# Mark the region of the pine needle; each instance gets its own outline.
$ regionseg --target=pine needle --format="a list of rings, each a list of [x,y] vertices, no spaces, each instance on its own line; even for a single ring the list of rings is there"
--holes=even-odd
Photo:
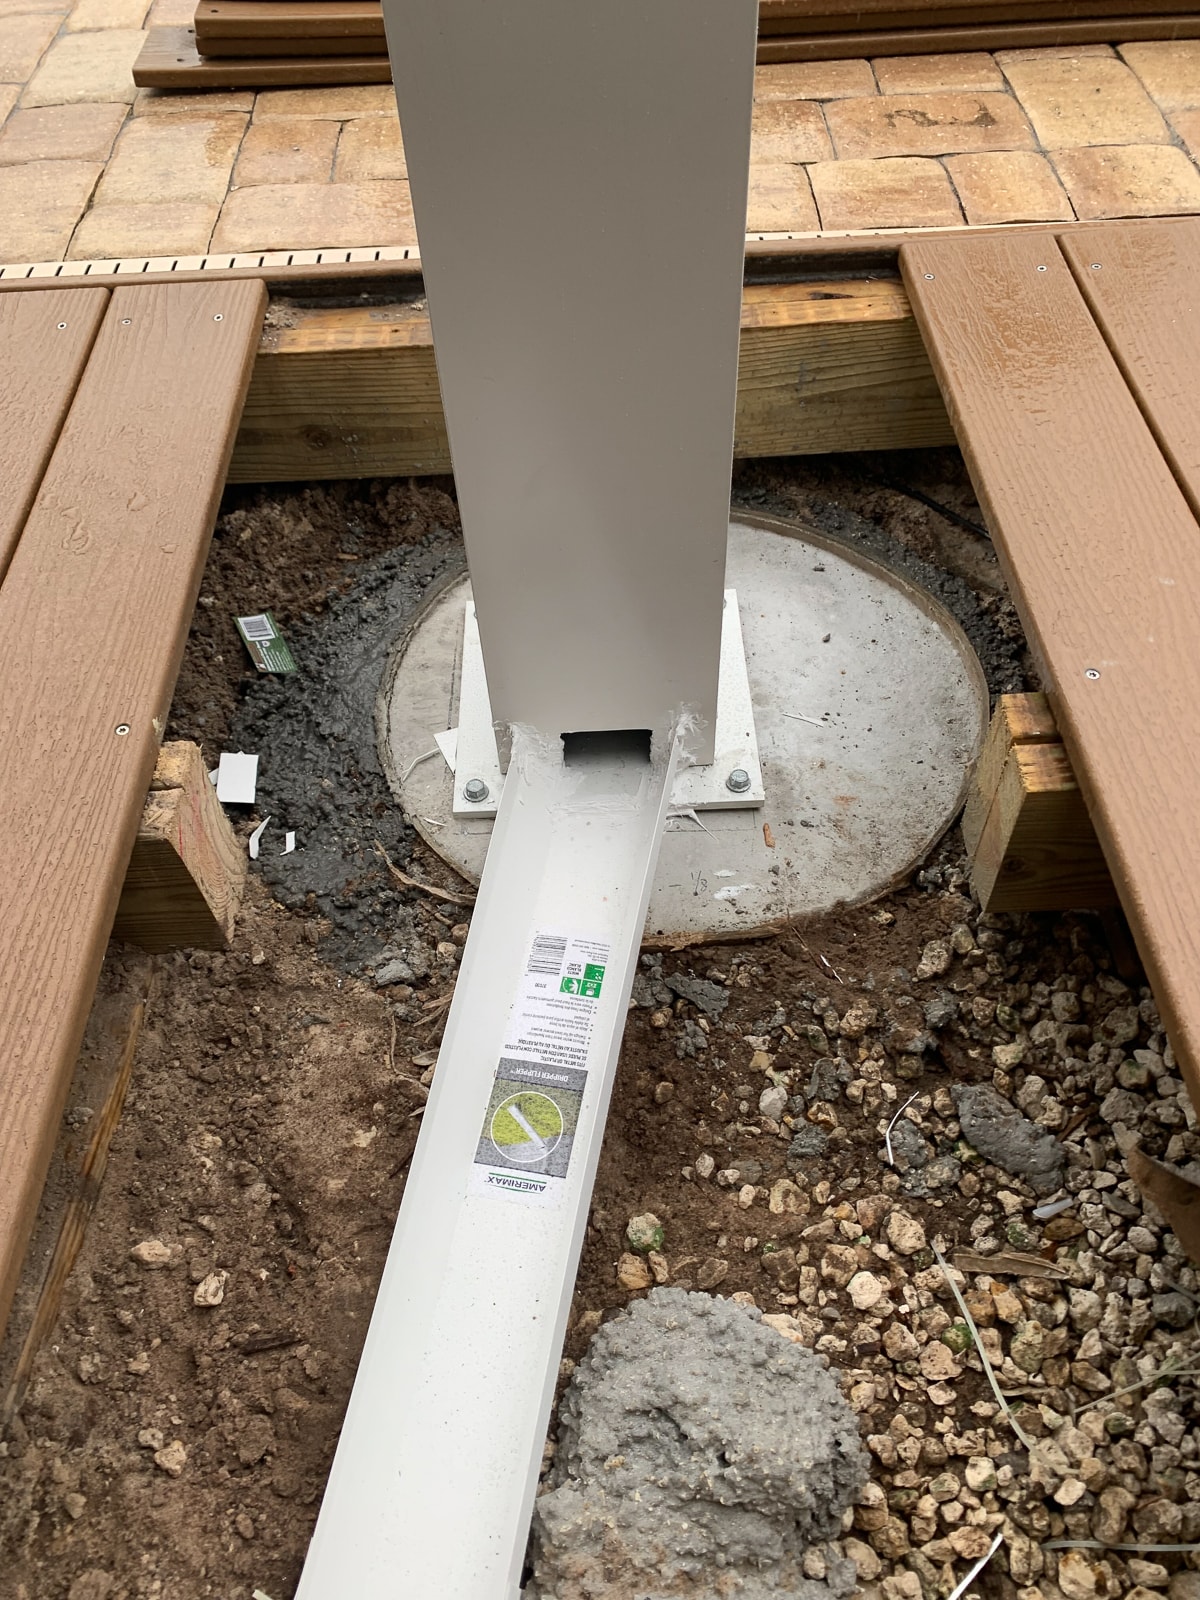
[[[952,1276],[947,1262],[935,1245],[930,1246],[945,1277],[960,1311],[965,1320],[982,1363],[983,1369],[995,1396],[1011,1427],[1026,1449],[1034,1451],[1035,1443],[1022,1429],[998,1382],[988,1357],[975,1322]]]

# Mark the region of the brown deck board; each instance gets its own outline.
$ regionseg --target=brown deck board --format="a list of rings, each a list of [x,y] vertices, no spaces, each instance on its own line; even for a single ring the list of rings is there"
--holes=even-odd
[[[4,359],[0,374],[0,583],[9,565],[28,511],[61,428],[108,299],[107,290],[92,288],[52,290],[47,296],[0,298],[0,348]]]
[[[1058,249],[1047,237],[994,235],[907,244],[900,253],[904,277],[982,506],[1043,674],[1057,722],[1193,1097],[1200,1094],[1200,834],[1196,821],[1200,776],[1200,699],[1196,695],[1200,607],[1200,530]]]
[[[383,37],[384,31],[380,0],[201,0],[196,9],[194,22],[198,46],[203,48],[210,38],[274,40],[292,37],[315,39],[335,37]]]
[[[1127,21],[1195,10],[1195,0],[981,0],[926,0],[921,6],[897,4],[895,0],[821,0],[815,5],[801,0],[759,0],[759,34],[789,34],[873,32],[896,28],[945,27],[978,27],[1027,22]]]
[[[0,593],[0,977],[0,1322],[4,1321],[29,1234],[166,718],[267,300],[261,282],[126,287],[115,291]]]
[[[1161,225],[1141,224],[1135,228],[1110,225],[1062,239],[1059,243],[1088,305],[1195,513],[1200,516],[1200,410],[1196,397],[1200,377],[1200,219],[1186,219]]]
[[[214,88],[237,87],[265,88],[390,83],[390,64],[386,55],[367,55],[306,57],[204,58],[198,53],[193,29],[184,27],[152,27],[147,31],[142,49],[133,67],[133,82],[140,87],[197,91]]]
[[[1185,14],[1127,15],[1109,20],[990,22],[952,27],[897,27],[858,32],[788,34],[760,31],[756,58],[759,65],[850,58],[926,54],[939,54],[1047,47],[1081,44],[1200,38],[1200,11]]]

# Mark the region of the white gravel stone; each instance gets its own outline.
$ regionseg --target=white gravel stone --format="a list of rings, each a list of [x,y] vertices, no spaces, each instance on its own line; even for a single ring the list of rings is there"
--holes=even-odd
[[[225,1270],[218,1269],[207,1274],[200,1283],[196,1285],[193,1296],[194,1305],[205,1307],[215,1307],[223,1302],[228,1275]]]
[[[901,1211],[892,1211],[888,1217],[885,1230],[888,1243],[901,1255],[910,1256],[926,1247],[926,1235],[924,1227],[920,1221]]]
[[[165,1243],[155,1237],[140,1242],[131,1248],[129,1255],[142,1266],[152,1270],[166,1267],[171,1261],[171,1250]]]
[[[886,1295],[887,1285],[871,1272],[861,1271],[851,1278],[848,1287],[851,1300],[857,1310],[865,1311],[877,1306]]]

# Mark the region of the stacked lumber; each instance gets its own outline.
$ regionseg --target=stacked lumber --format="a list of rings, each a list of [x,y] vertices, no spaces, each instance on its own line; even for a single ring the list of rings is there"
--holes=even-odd
[[[759,64],[1101,42],[1200,37],[1200,11],[1193,0],[925,0],[920,7],[900,0],[759,0]],[[134,69],[134,82],[141,87],[186,89],[387,83],[390,79],[380,0],[199,0],[192,28],[151,28]]]

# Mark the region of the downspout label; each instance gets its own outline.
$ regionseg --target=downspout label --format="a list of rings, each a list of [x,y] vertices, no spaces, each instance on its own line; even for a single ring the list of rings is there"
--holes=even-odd
[[[593,1032],[609,956],[609,946],[601,941],[564,933],[540,932],[533,938],[518,992],[512,1006],[503,1049],[484,1116],[473,1169],[472,1188],[503,1193],[540,1204],[557,1204],[569,1166],[586,1080]]]

